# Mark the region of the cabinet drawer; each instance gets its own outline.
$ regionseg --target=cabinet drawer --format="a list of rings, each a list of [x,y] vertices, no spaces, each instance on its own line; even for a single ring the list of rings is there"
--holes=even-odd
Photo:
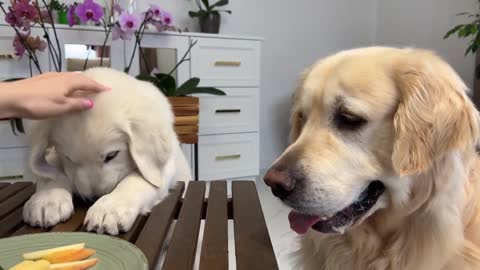
[[[226,92],[226,96],[204,95],[200,96],[199,131],[199,135],[232,133],[237,132],[253,132],[258,131],[259,126],[258,113],[259,92],[257,88],[242,88],[234,89],[221,89]]]
[[[191,76],[201,78],[200,84],[203,86],[228,87],[259,87],[260,46],[260,41],[232,40],[209,38],[198,38],[198,43],[193,48],[191,52]]]
[[[28,141],[25,135],[17,132],[17,136],[13,134],[10,124],[8,120],[3,120],[1,121],[0,122],[0,148],[5,148],[24,147],[28,145]]]
[[[199,152],[198,156],[199,172],[199,176],[200,180],[209,180],[233,178],[238,177],[258,175],[259,167],[259,151],[258,153],[259,138],[258,133],[245,133],[241,134],[217,135],[199,136]]]

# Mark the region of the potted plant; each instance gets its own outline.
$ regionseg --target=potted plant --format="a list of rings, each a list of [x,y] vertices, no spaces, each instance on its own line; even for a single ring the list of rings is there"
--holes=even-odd
[[[61,3],[57,0],[51,0],[49,4],[50,10],[55,13],[57,21],[60,24],[68,24],[67,14],[68,10],[68,6],[66,4],[62,3]]]
[[[199,101],[198,97],[188,96],[194,94],[202,94],[225,95],[225,92],[213,87],[199,87],[200,79],[195,77],[188,80],[179,86],[178,87],[175,79],[171,74],[184,62],[188,60],[186,58],[190,51],[197,42],[193,42],[182,58],[168,74],[161,73],[143,74],[136,76],[137,79],[150,82],[158,88],[168,99],[172,106],[175,117],[175,122],[174,127],[179,139],[183,143],[188,143],[193,144],[198,142]]]
[[[475,80],[474,83],[473,100],[477,107],[480,108],[480,54],[477,52],[480,47],[480,14],[478,13],[473,14],[468,12],[464,12],[457,15],[458,16],[465,16],[471,19],[470,23],[462,24],[458,25],[454,27],[445,34],[444,39],[448,38],[456,33],[458,37],[463,39],[468,38],[469,42],[465,52],[466,57],[469,53],[476,55],[476,60],[474,76]]]
[[[219,33],[221,18],[220,12],[225,12],[230,14],[233,13],[229,10],[220,10],[217,8],[228,5],[229,1],[227,0],[220,0],[214,4],[210,4],[208,0],[196,0],[196,3],[199,9],[198,11],[190,11],[188,15],[192,18],[198,18],[200,26],[201,32],[208,33]]]

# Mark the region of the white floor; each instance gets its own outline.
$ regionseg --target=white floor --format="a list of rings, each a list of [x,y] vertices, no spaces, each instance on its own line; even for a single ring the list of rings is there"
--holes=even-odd
[[[264,174],[262,174],[257,181],[257,188],[262,207],[265,217],[270,236],[278,263],[281,270],[292,270],[290,255],[297,248],[296,235],[290,228],[288,220],[288,214],[290,210],[275,197],[272,194],[269,187],[265,185],[262,178]]]

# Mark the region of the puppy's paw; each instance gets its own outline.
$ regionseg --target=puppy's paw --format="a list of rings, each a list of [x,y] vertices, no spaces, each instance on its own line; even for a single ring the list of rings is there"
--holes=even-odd
[[[42,190],[35,193],[25,204],[23,210],[23,214],[24,222],[33,226],[47,228],[52,227],[61,222],[68,220],[74,212],[74,208],[71,193],[64,189],[56,188],[54,189]]]
[[[122,232],[127,232],[132,226],[140,212],[134,203],[130,202],[124,198],[119,198],[112,194],[108,194],[100,198],[95,204],[91,206],[87,212],[84,224],[87,230],[99,233],[106,233],[112,235],[117,235]]]

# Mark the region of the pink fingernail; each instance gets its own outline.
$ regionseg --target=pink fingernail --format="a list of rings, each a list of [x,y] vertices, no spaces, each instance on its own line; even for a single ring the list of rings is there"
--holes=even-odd
[[[94,104],[93,100],[89,99],[85,99],[87,100],[83,100],[83,102],[86,108],[90,109],[93,108]]]

